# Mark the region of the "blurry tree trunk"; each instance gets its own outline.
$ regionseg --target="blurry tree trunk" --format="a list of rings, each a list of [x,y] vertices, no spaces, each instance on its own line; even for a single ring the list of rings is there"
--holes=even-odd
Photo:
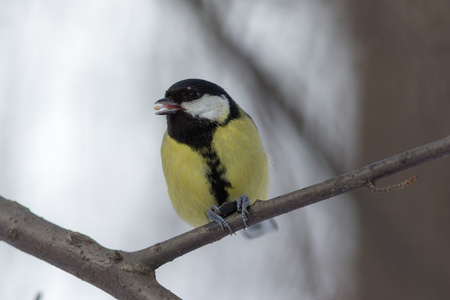
[[[360,155],[355,162],[355,167],[369,163],[418,145],[446,136],[450,133],[450,0],[437,0],[359,1],[353,0],[347,2],[358,57],[355,64],[360,87],[359,101],[360,109]],[[361,231],[361,246],[357,269],[359,294],[357,299],[450,299],[450,160],[445,160],[420,167],[398,178],[398,182],[406,179],[409,174],[418,174],[419,178],[412,186],[402,191],[383,194],[358,193],[357,205],[360,213]]]

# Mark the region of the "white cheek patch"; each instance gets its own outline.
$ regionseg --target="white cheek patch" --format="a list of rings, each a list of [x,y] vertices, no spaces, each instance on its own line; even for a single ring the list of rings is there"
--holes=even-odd
[[[197,100],[182,103],[181,106],[186,112],[196,117],[208,119],[213,121],[222,122],[226,120],[229,114],[230,110],[228,99],[223,95],[218,96],[205,94],[204,96]]]

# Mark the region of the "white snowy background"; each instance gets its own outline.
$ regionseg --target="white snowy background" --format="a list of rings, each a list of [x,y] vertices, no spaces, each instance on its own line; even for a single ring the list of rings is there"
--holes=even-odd
[[[353,151],[356,119],[355,80],[352,70],[352,50],[346,38],[346,25],[340,12],[329,1],[252,1],[209,1],[211,7],[219,7],[224,27],[230,36],[273,76],[291,98],[291,109],[301,111],[305,121],[304,133],[329,152],[322,153],[301,138],[296,128],[278,111],[265,105],[266,99],[256,92],[245,66],[234,59],[208,31],[201,15],[183,1],[94,1],[24,0],[0,1],[0,195],[19,202],[36,214],[62,227],[86,234],[108,248],[131,251],[142,249],[191,229],[177,217],[170,204],[160,164],[160,142],[166,126],[164,118],[153,114],[153,103],[164,96],[165,90],[176,81],[191,77],[207,79],[220,85],[252,116],[259,128],[267,151],[273,158],[271,173],[271,197],[286,193],[334,176],[323,156],[338,156],[344,165],[350,163]],[[238,234],[192,252],[158,269],[157,278],[161,284],[184,299],[338,299],[352,290],[354,255],[357,245],[357,217],[348,199],[338,197],[277,218],[279,231],[250,242]],[[39,293],[42,300],[77,299],[113,299],[108,294],[73,276],[14,248],[0,241],[0,299],[35,299]]]

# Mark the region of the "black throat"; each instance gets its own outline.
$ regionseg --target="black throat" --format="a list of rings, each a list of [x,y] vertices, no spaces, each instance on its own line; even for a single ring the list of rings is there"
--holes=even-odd
[[[184,112],[180,112],[173,115],[167,115],[167,121],[168,127],[167,129],[169,136],[178,142],[189,146],[196,150],[198,150],[206,147],[210,147],[214,133],[219,125],[217,123],[206,120],[198,119],[192,117],[188,114]]]

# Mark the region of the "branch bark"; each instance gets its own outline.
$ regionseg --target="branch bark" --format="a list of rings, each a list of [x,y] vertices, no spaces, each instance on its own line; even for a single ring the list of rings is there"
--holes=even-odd
[[[216,224],[210,223],[163,242],[139,251],[131,252],[107,249],[85,235],[67,230],[49,222],[35,215],[28,209],[13,201],[8,200],[0,196],[0,239],[13,246],[70,273],[75,276],[92,284],[119,299],[180,299],[156,281],[155,270],[162,265],[196,249],[219,240],[228,235],[228,231],[224,231]],[[258,201],[251,206],[249,225],[257,223],[294,210],[347,192],[366,187],[378,180],[421,164],[450,155],[450,136],[443,139],[399,154],[362,168],[305,188],[275,198],[268,201]],[[234,214],[226,219],[235,231],[244,228],[239,214]]]

